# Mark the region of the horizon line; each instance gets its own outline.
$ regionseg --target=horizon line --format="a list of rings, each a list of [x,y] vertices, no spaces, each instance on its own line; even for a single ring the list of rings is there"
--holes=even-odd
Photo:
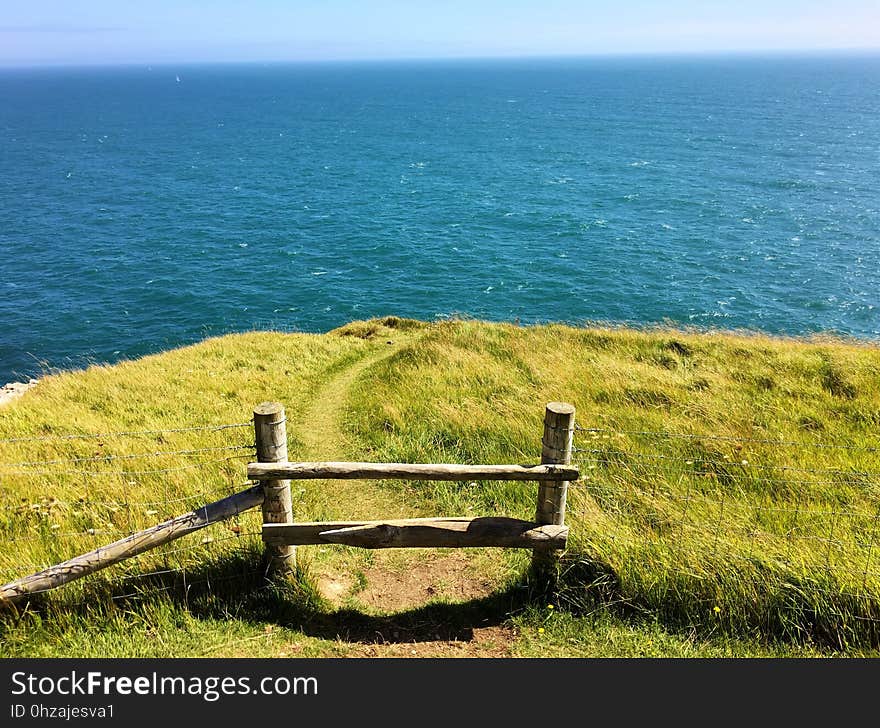
[[[779,57],[880,55],[880,46],[858,46],[854,47],[730,49],[694,50],[669,50],[550,54],[544,53],[468,55],[454,56],[413,56],[259,59],[192,59],[111,61],[72,61],[0,62],[0,70],[13,70],[75,68],[113,68],[187,66],[260,65],[327,65],[350,64],[354,65],[485,61],[574,60],[673,58],[764,57]]]

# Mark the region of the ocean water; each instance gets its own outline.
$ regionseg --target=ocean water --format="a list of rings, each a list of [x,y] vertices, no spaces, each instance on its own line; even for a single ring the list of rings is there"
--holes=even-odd
[[[880,57],[594,59],[370,64],[181,66],[0,71],[0,383],[53,367],[69,367],[133,357],[227,332],[260,328],[322,332],[353,319],[392,314],[432,320],[457,315],[522,322],[656,322],[798,334],[824,330],[877,340],[880,330]]]

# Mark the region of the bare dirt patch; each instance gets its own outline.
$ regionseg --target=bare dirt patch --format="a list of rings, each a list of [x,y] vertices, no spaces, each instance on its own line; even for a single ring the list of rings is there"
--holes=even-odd
[[[323,596],[340,609],[331,627],[323,627],[321,637],[333,636],[345,655],[356,657],[510,657],[517,631],[505,623],[503,614],[481,611],[473,602],[490,596],[500,588],[500,575],[481,561],[481,556],[460,551],[447,552],[427,550],[386,551],[374,553],[369,566],[346,564],[357,571],[351,573],[323,571],[317,578],[318,587]]]
[[[434,551],[409,550],[404,553],[385,552],[376,556],[375,564],[364,572],[366,587],[355,595],[357,600],[372,610],[386,612],[396,612],[419,607],[433,600],[460,602],[487,596],[497,589],[497,584],[485,574],[478,571],[468,556],[460,552],[445,554]]]
[[[317,578],[317,587],[320,594],[328,601],[332,604],[337,605],[341,604],[352,589],[353,581],[350,577],[337,575],[323,574]]]

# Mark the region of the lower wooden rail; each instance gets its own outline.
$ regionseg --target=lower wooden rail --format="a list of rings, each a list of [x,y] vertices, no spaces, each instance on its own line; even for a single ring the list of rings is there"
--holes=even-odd
[[[535,522],[503,517],[478,517],[474,518],[429,518],[374,521],[292,523],[284,524],[263,524],[263,539],[269,545],[314,545],[332,543],[366,548],[471,547],[534,548],[538,546],[554,549],[565,549],[569,527],[558,525],[543,525]]]

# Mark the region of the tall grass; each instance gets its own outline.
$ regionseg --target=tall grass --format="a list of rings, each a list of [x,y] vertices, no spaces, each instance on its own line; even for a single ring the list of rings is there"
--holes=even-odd
[[[536,462],[540,454],[543,408],[549,400],[569,401],[577,407],[576,457],[583,479],[572,485],[567,519],[572,529],[557,602],[576,621],[596,609],[707,635],[722,633],[737,639],[821,644],[844,650],[880,644],[880,575],[875,538],[880,512],[880,349],[852,341],[787,339],[743,334],[551,326],[529,327],[466,321],[433,324],[389,320],[354,323],[328,335],[248,334],[224,337],[142,360],[47,377],[25,397],[0,411],[0,580],[6,581],[241,488],[252,435],[247,424],[255,403],[280,400],[288,410],[291,458],[296,457],[302,416],[320,388],[361,357],[384,348],[394,329],[407,331],[406,344],[364,372],[347,395],[342,421],[350,459],[383,461]],[[252,513],[45,597],[40,608],[62,624],[66,607],[86,599],[97,606],[139,591],[139,573],[197,571],[206,580],[212,575],[198,564],[257,564],[259,516]],[[535,486],[527,483],[384,483],[390,510],[447,515],[507,514],[528,519],[534,513]],[[357,489],[329,484],[295,493],[300,513],[342,517],[358,510]],[[523,569],[524,555],[496,554]],[[187,428],[227,424],[244,425],[221,430]],[[106,433],[143,431],[167,431],[135,436]],[[21,634],[2,622],[9,640]],[[63,438],[70,433],[102,437]]]
[[[433,327],[428,335],[363,381],[350,415],[365,457],[381,460],[535,461],[538,455],[543,402],[561,399],[575,403],[581,428],[575,439],[582,480],[572,487],[568,519],[573,531],[564,569],[564,599],[572,608],[587,609],[598,601],[632,613],[651,613],[670,625],[714,632],[818,642],[835,646],[876,645],[880,634],[880,567],[875,550],[880,507],[880,387],[880,350],[834,339],[810,341],[717,333],[688,333],[668,330],[576,329],[555,326],[531,328],[464,322]],[[447,512],[501,512],[528,518],[534,509],[534,490],[520,485],[422,483],[417,491]]]
[[[2,584],[246,488],[246,463],[254,459],[252,407],[265,400],[282,400],[291,419],[295,419],[309,401],[309,393],[333,371],[361,357],[373,344],[361,339],[329,336],[254,333],[230,336],[131,362],[45,377],[25,398],[0,409],[0,580]],[[260,517],[252,511],[212,529],[196,533],[117,567],[92,580],[46,596],[49,603],[89,598],[90,590],[145,572],[178,570],[201,560],[249,548],[259,540]],[[117,590],[126,593],[137,586],[132,579]],[[291,453],[299,446],[293,430],[290,443]]]

